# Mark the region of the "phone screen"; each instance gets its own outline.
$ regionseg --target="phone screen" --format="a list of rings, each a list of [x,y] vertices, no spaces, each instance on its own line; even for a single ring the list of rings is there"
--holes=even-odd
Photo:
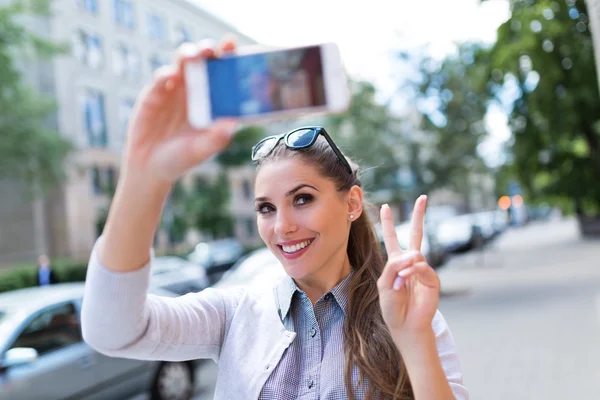
[[[225,57],[207,62],[212,119],[230,116],[239,117],[264,114],[272,112],[322,106],[326,105],[322,59],[320,46],[313,46],[265,53]]]

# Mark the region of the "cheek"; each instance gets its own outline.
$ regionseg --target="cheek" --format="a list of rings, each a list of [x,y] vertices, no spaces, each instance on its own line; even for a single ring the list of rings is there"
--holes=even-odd
[[[338,230],[342,226],[343,218],[337,208],[324,206],[326,207],[316,207],[305,213],[301,213],[301,216],[298,221],[304,226],[315,231],[324,232],[333,232]]]

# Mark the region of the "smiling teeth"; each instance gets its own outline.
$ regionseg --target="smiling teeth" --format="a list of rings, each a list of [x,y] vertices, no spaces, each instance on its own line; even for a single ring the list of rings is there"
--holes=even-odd
[[[306,241],[290,246],[282,246],[283,251],[287,253],[294,253],[306,247],[310,244],[312,240],[306,240]]]

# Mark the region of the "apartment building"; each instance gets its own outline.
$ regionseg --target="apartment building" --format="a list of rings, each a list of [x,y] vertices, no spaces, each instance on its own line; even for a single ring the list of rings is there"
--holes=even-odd
[[[20,186],[14,182],[0,182],[0,264],[33,260],[38,253],[46,252],[55,257],[86,258],[99,233],[97,221],[110,200],[104,193],[116,184],[128,120],[136,97],[155,69],[169,62],[180,43],[208,38],[218,39],[227,33],[236,33],[240,45],[255,43],[252,39],[236,31],[233,27],[186,0],[53,0],[51,17],[27,17],[21,22],[39,35],[57,42],[69,44],[72,51],[49,62],[23,61],[21,67],[25,80],[40,91],[56,99],[58,109],[50,125],[77,146],[69,166],[69,181],[43,200],[25,201]],[[235,179],[233,183],[234,200],[232,204],[245,242],[256,242],[255,229],[251,238],[248,217],[253,216],[253,208],[244,202],[247,185]],[[196,174],[215,168],[209,165],[197,169]]]

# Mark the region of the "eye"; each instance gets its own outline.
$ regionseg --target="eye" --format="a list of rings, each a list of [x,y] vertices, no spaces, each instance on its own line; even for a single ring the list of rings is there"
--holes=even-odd
[[[274,207],[271,205],[267,203],[263,203],[256,206],[256,212],[260,214],[266,214],[270,212],[274,211]]]
[[[295,200],[296,205],[305,205],[313,201],[314,197],[312,195],[308,194],[300,194],[302,195],[298,195]]]

